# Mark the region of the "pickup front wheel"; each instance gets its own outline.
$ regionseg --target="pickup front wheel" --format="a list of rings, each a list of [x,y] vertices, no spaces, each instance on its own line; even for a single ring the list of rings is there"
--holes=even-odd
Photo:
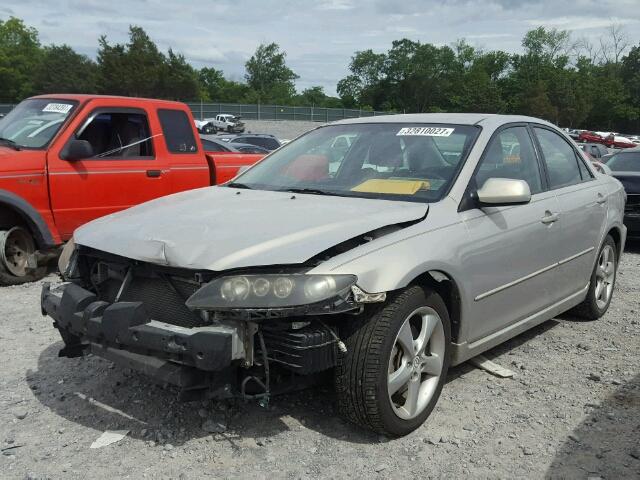
[[[336,370],[335,383],[339,411],[348,420],[378,432],[392,436],[403,436],[419,427],[431,413],[440,395],[450,362],[450,327],[449,316],[444,302],[436,292],[413,285],[393,298],[383,307],[372,314],[370,318],[353,327],[353,331],[345,337],[348,352],[340,356]]]
[[[45,276],[47,268],[37,266],[36,247],[32,235],[24,228],[17,226],[8,230],[0,231],[0,286],[15,285],[39,280]]]

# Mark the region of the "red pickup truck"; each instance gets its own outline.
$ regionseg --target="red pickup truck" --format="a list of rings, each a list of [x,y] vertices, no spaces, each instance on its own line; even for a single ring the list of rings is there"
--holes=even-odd
[[[17,284],[38,279],[46,273],[46,263],[57,255],[60,245],[69,238],[77,227],[93,219],[164,195],[224,182],[233,177],[241,167],[251,165],[262,156],[258,155],[237,154],[220,156],[204,153],[189,107],[179,102],[122,97],[59,94],[33,97],[22,102],[0,121],[0,285]]]

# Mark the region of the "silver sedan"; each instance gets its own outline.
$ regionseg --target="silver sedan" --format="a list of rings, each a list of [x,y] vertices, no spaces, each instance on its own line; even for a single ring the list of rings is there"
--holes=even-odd
[[[617,179],[596,172],[561,130],[537,118],[478,114],[417,114],[347,120],[316,128],[267,157],[226,185],[169,196],[95,221],[79,229],[62,257],[61,270],[72,282],[55,291],[43,290],[42,309],[54,318],[66,344],[61,356],[74,356],[89,350],[171,382],[187,371],[210,396],[256,398],[265,403],[274,392],[290,390],[332,377],[340,413],[355,423],[389,435],[404,435],[421,425],[435,407],[449,369],[569,309],[583,318],[596,319],[607,311],[613,294],[617,268],[627,233],[622,221],[626,195]],[[179,385],[193,394],[194,385]]]

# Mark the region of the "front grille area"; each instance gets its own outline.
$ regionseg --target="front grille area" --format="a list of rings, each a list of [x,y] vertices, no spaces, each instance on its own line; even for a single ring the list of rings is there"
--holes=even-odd
[[[203,325],[205,321],[196,313],[191,311],[185,306],[185,302],[199,287],[198,283],[179,277],[162,274],[142,275],[134,271],[130,281],[121,294],[119,301],[134,302],[142,302],[152,319],[171,324],[189,328]],[[92,275],[92,283],[100,299],[113,304],[126,276],[122,274],[122,269],[117,276],[108,264],[101,263],[99,273]]]

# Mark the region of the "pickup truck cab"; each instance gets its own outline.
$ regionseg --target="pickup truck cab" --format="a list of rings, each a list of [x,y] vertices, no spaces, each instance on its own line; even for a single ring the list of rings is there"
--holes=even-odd
[[[231,133],[243,133],[245,130],[245,126],[240,117],[230,114],[219,114],[211,121],[216,131],[225,131]]]
[[[60,245],[71,237],[76,228],[91,220],[161,196],[218,183],[214,156],[206,154],[195,129],[193,119],[187,106],[178,102],[122,97],[62,94],[33,97],[22,102],[0,121],[0,285],[17,284],[38,279],[46,273],[46,263],[57,255]],[[226,156],[223,179],[233,178],[240,166]]]

